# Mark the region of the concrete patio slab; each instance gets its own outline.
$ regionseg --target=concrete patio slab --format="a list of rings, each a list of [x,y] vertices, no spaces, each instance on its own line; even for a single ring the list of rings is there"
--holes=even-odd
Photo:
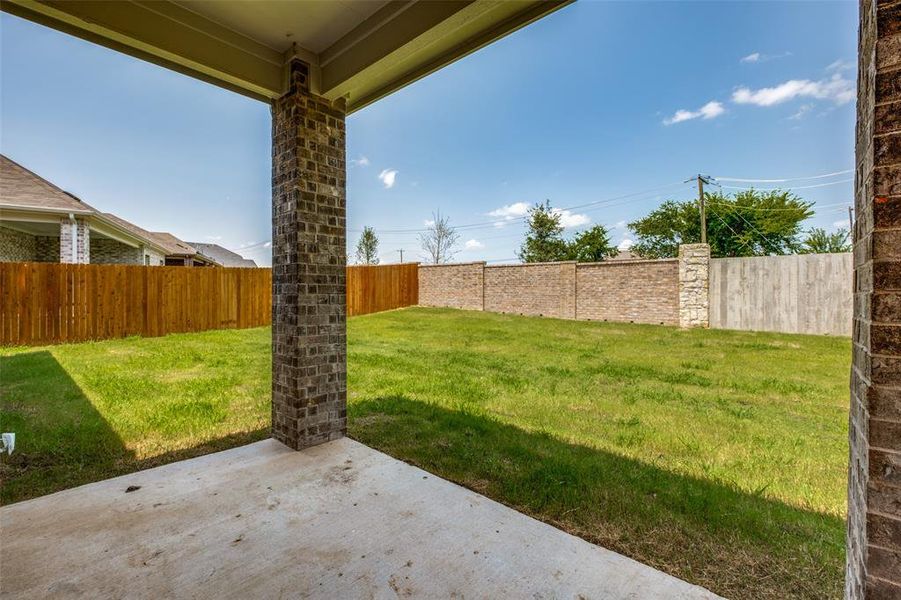
[[[0,509],[3,544],[0,595],[4,598],[66,597],[115,598],[636,598],[716,598],[715,594],[570,535],[470,491],[346,438],[296,453],[271,440],[76,488]]]

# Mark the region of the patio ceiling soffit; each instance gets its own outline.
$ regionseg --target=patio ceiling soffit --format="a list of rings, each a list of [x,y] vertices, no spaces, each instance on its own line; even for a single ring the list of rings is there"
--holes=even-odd
[[[207,3],[173,0],[147,2],[138,0],[69,2],[57,0],[4,0],[0,5],[4,11],[266,102],[286,92],[287,64],[296,57],[312,65],[311,91],[335,102],[343,98],[351,113],[568,4],[571,0],[518,0],[501,2],[496,0],[396,0],[382,3],[377,10],[364,10],[353,2],[317,3],[303,0],[290,4],[271,1]],[[305,39],[293,40],[284,33],[292,25],[283,19],[323,23],[318,33],[340,31],[334,40],[316,36],[317,52],[304,47]],[[255,10],[270,16],[267,21]],[[230,27],[219,23],[228,19]],[[336,21],[346,26],[336,29]]]

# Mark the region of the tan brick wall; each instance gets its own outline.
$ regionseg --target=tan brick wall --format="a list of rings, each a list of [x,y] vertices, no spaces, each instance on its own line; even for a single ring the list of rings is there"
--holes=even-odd
[[[447,265],[420,265],[419,272],[419,302],[420,306],[447,307],[474,310],[483,310],[484,262],[476,262]]]
[[[485,311],[562,318],[575,318],[575,276],[576,262],[560,262],[558,263],[541,263],[521,265],[507,265],[489,266],[485,268]]]
[[[854,310],[852,364],[850,392],[847,564],[845,597],[851,599],[901,598],[901,118],[901,1],[862,0],[860,6],[854,243]]]
[[[678,261],[674,259],[667,260],[617,261],[577,265],[577,293],[576,302],[578,319],[674,325],[678,324],[679,307],[678,270]]]

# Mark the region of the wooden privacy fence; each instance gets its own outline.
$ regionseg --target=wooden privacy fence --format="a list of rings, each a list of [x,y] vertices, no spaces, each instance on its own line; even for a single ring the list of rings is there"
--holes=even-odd
[[[347,316],[353,316],[383,311],[408,306],[417,305],[419,293],[418,263],[405,263],[403,264],[376,266],[352,266],[347,268]]]
[[[245,328],[269,325],[271,321],[271,269],[158,267],[114,265],[86,265],[43,263],[0,263],[0,345],[33,345],[108,339],[135,335],[154,337],[168,334],[230,328]],[[416,304],[418,296],[418,273],[416,263],[378,267],[347,267],[347,315],[358,315]]]

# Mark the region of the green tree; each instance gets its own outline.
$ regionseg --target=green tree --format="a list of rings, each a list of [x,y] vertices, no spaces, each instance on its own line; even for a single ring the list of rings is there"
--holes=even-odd
[[[705,193],[707,212],[707,238],[713,256],[752,256],[793,253],[800,249],[801,222],[813,215],[812,204],[788,191],[751,189],[729,196],[718,193]],[[697,201],[666,201],[646,217],[628,224],[637,238],[632,250],[644,258],[677,257],[679,244],[700,243],[700,213]]]
[[[603,225],[595,225],[589,229],[577,234],[573,240],[567,244],[567,259],[581,262],[599,262],[617,254],[618,249],[610,243],[609,232]]]
[[[531,207],[528,214],[528,231],[517,256],[525,263],[546,262],[565,260],[567,253],[567,245],[562,236],[563,227],[560,223],[560,216],[551,209],[548,199],[544,204],[538,203]]]
[[[356,260],[358,264],[371,265],[376,265],[379,263],[378,252],[378,247],[379,241],[372,227],[365,226],[356,246]]]
[[[827,233],[823,228],[812,228],[803,242],[800,252],[805,254],[812,253],[837,253],[850,252],[851,248],[849,230],[841,228],[831,234]]]

